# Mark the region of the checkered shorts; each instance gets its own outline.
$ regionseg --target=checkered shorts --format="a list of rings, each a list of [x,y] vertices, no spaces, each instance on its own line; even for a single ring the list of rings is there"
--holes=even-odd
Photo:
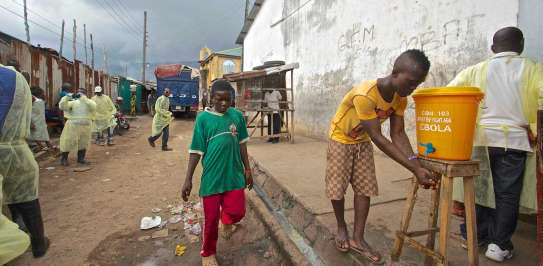
[[[349,184],[351,184],[355,195],[378,196],[378,186],[376,178],[373,154],[373,147],[371,142],[364,142],[357,144],[343,144],[329,139],[327,155],[326,178],[325,176],[326,188],[326,193],[327,197],[333,200],[339,200],[343,199]]]

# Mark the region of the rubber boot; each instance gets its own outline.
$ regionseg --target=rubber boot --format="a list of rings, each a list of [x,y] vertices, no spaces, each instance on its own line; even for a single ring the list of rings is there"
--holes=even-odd
[[[77,161],[79,164],[88,165],[91,163],[85,160],[86,151],[85,149],[83,150],[79,150],[77,154]]]
[[[162,151],[171,151],[174,149],[169,148],[167,147],[169,146],[162,146]]]
[[[66,166],[70,165],[68,163],[68,158],[69,152],[62,152],[61,155],[61,159],[60,163],[62,166]]]
[[[33,256],[36,258],[41,257],[45,255],[49,247],[49,240],[45,237],[44,233],[44,229],[40,205],[38,199],[32,201],[20,203],[13,204],[9,204],[8,206],[11,212],[19,213],[21,215],[30,235]]]

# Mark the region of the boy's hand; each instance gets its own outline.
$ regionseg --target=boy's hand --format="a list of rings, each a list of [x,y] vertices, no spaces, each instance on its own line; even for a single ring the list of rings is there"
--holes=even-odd
[[[191,192],[192,188],[192,182],[186,180],[182,188],[182,199],[186,202],[187,202]]]
[[[245,176],[246,188],[249,188],[247,189],[252,190],[253,186],[252,170],[250,169],[245,169]]]
[[[426,189],[436,186],[436,182],[434,178],[434,174],[430,171],[422,167],[419,167],[414,173],[416,177],[419,184],[420,185]]]

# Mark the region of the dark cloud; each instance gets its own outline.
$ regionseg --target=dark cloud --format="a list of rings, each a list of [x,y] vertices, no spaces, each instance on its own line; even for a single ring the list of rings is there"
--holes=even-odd
[[[68,58],[72,58],[71,34],[73,25],[73,18],[77,19],[78,29],[78,59],[84,61],[83,36],[83,24],[86,24],[88,34],[93,32],[96,52],[95,60],[97,67],[103,68],[103,50],[107,50],[110,73],[124,74],[126,65],[128,69],[128,75],[139,79],[141,77],[143,12],[145,9],[148,14],[149,43],[147,60],[151,65],[146,77],[154,78],[152,74],[155,65],[162,63],[187,63],[197,64],[199,49],[205,45],[214,50],[220,50],[235,47],[235,41],[243,22],[245,0],[75,0],[27,0],[30,9],[29,18],[52,31],[48,31],[33,23],[30,24],[31,40],[33,44],[39,44],[59,50],[59,35],[62,18],[66,21],[64,53]],[[7,23],[1,23],[0,31],[25,40],[24,26],[21,18],[0,9],[0,15],[9,18]],[[17,13],[22,14],[21,0],[2,0],[0,4]],[[112,14],[118,14],[122,19],[118,17]]]

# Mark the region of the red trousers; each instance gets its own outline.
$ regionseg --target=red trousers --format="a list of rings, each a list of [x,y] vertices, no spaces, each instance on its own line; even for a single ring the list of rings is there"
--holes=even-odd
[[[218,237],[219,219],[221,220],[222,224],[234,224],[240,221],[245,215],[245,198],[244,189],[238,190],[230,191],[219,194],[208,196],[202,198],[203,203],[204,217],[203,240],[200,255],[204,257],[210,256],[216,254],[216,249]]]

